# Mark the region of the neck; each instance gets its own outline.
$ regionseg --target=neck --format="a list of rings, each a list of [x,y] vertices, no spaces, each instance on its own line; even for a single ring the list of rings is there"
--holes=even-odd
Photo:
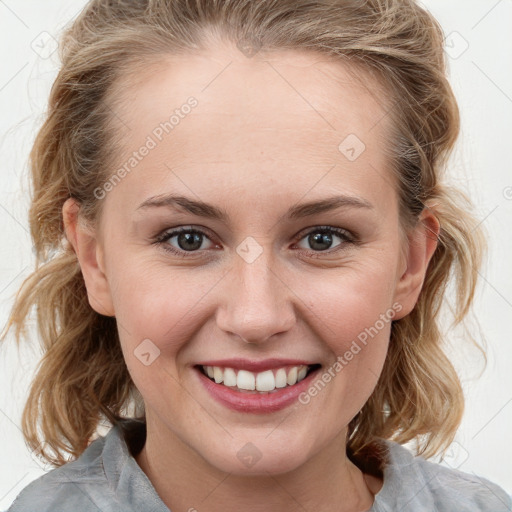
[[[299,467],[286,473],[257,475],[238,475],[224,472],[209,463],[188,446],[184,444],[169,430],[163,436],[149,429],[144,447],[134,458],[152,483],[157,493],[168,508],[173,511],[188,511],[213,512],[221,509],[225,512],[233,512],[246,509],[256,512],[274,510],[289,512],[309,510],[336,510],[340,512],[361,512],[371,508],[375,495],[383,484],[379,479],[365,474],[347,458],[344,441],[346,432],[337,437],[339,449],[333,450],[332,444]]]

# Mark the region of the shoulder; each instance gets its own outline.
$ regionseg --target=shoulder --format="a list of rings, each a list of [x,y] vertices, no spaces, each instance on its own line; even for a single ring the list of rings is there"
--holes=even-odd
[[[103,511],[102,504],[98,502],[97,495],[105,495],[109,488],[102,462],[102,455],[105,441],[105,437],[100,437],[89,445],[79,458],[49,471],[28,484],[18,495],[7,512],[61,512],[73,510],[88,512]]]
[[[388,448],[389,459],[384,469],[384,483],[382,488],[376,496],[374,511],[383,511],[399,509],[403,511],[425,512],[434,510],[438,512],[488,512],[512,512],[512,499],[500,486],[478,475],[467,473],[432,462],[420,457],[416,457],[405,447],[390,441],[384,441]]]
[[[145,423],[132,419],[119,421],[105,436],[101,436],[91,443],[78,459],[52,470],[33,481],[20,492],[7,512],[126,512],[142,510],[150,510],[154,512],[170,512],[161,500],[148,478],[138,465],[131,453],[139,451],[145,440]]]

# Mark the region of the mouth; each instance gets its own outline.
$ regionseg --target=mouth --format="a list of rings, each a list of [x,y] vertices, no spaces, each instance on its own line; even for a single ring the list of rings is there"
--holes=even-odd
[[[302,381],[321,368],[321,364],[313,364],[311,365],[286,365],[258,372],[254,372],[243,369],[238,369],[227,366],[197,365],[195,367],[201,374],[212,382],[218,385],[241,394],[264,395],[279,393],[295,387]]]

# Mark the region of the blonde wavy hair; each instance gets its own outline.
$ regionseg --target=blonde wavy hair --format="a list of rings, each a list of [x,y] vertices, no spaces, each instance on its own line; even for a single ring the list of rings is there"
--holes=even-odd
[[[393,126],[389,146],[393,172],[397,175],[401,224],[412,227],[425,207],[432,208],[442,227],[417,304],[409,315],[392,323],[389,348],[384,367],[372,396],[349,424],[347,453],[363,455],[378,437],[400,442],[417,441],[417,452],[429,457],[447,449],[463,417],[464,399],[459,377],[444,351],[439,315],[449,282],[455,283],[454,326],[464,321],[471,308],[486,241],[472,213],[467,195],[448,186],[442,176],[459,132],[459,110],[447,77],[442,28],[431,14],[411,0],[91,0],[63,33],[60,42],[61,66],[50,93],[47,115],[30,152],[32,199],[29,218],[36,259],[35,271],[23,281],[1,339],[14,325],[17,344],[23,336],[33,306],[43,351],[22,416],[22,430],[29,447],[55,467],[81,455],[104,420],[112,425],[129,416],[145,420],[143,400],[130,377],[121,350],[115,318],[100,315],[91,308],[77,257],[63,234],[62,203],[71,196],[79,202],[81,217],[96,225],[101,213],[101,204],[93,190],[106,181],[119,145],[113,130],[109,130],[115,98],[109,93],[124,80],[134,80],[149,62],[158,62],[165,55],[206,51],[212,33],[235,44],[248,41],[264,51],[291,49],[316,51],[364,69],[378,78],[392,107],[388,111]]]

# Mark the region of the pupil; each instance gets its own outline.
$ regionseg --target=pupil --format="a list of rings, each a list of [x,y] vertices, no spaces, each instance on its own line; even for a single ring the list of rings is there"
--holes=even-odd
[[[178,243],[181,249],[186,250],[192,250],[199,249],[201,245],[201,235],[198,233],[181,233],[178,237]]]
[[[329,248],[332,243],[332,238],[331,234],[327,233],[322,234],[318,233],[309,236],[309,240],[312,248],[319,250],[325,250]],[[322,244],[328,244],[329,247],[322,246]]]

